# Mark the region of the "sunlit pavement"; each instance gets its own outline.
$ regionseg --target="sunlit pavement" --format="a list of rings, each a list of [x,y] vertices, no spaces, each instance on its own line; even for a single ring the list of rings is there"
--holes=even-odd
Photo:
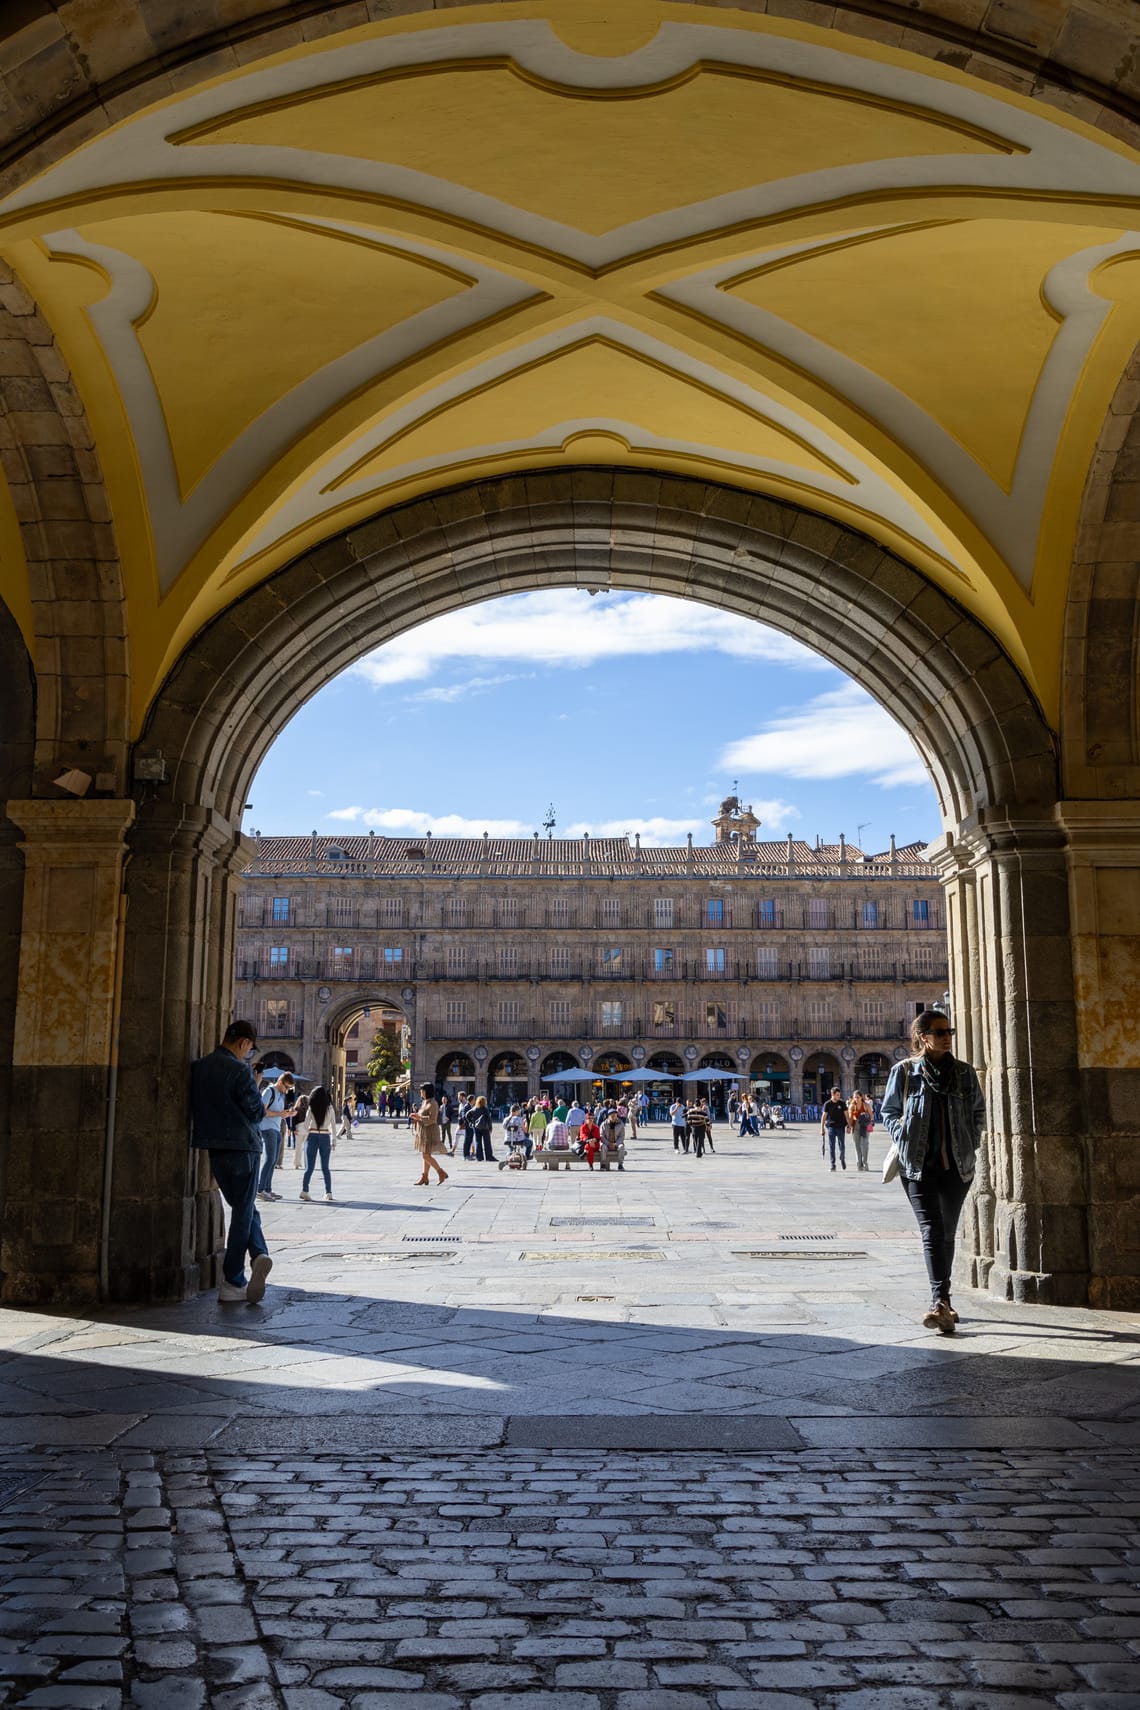
[[[334,1154],[334,1204],[300,1202],[292,1163],[277,1175],[284,1199],[262,1209],[275,1264],[264,1303],[61,1313],[0,1312],[0,1706],[178,1710],[376,1710],[402,1702],[430,1710],[928,1710],[1135,1710],[1140,1703],[1140,1317],[1004,1305],[959,1291],[960,1333],[944,1340],[919,1326],[926,1291],[919,1244],[901,1188],[879,1181],[883,1136],[873,1137],[871,1173],[828,1170],[810,1128],[742,1140],[721,1129],[714,1158],[679,1157],[661,1130],[632,1145],[625,1172],[517,1173],[453,1159],[443,1188],[420,1189],[408,1132],[368,1124]]]

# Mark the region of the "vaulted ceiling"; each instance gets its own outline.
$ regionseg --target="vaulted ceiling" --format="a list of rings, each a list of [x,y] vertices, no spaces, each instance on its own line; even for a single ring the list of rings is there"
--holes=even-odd
[[[312,543],[396,502],[479,476],[589,462],[702,475],[799,502],[886,542],[987,623],[1055,713],[1064,598],[1081,491],[1108,401],[1140,336],[1140,158],[1124,144],[1044,106],[874,42],[763,17],[641,0],[540,0],[524,9],[428,13],[319,40],[131,115],[0,203],[0,253],[34,294],[70,365],[93,426],[127,574],[136,718],[184,641],[228,601]],[[0,574],[11,609],[27,614],[12,517],[0,500]]]

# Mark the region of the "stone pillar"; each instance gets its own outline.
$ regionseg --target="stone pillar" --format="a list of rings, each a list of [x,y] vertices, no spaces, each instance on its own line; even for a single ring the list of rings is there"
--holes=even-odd
[[[793,1047],[786,1053],[789,1063],[789,1102],[798,1105],[802,1105],[804,1101],[803,1080],[803,1053],[796,1054],[798,1047]]]
[[[9,1302],[95,1299],[99,1295],[107,1150],[112,1141],[116,1069],[115,1041],[121,969],[125,836],[135,814],[133,801],[94,799],[9,801],[6,814],[22,834],[24,873],[18,992],[13,1032],[12,1117],[0,1251],[0,1297]]]
[[[1140,815],[1140,802],[1069,801],[1058,804],[1057,817],[1067,833],[1081,1097],[1088,1150],[1087,1163],[1091,1306],[1140,1311],[1140,1081]]]
[[[949,976],[955,1054],[973,1064],[984,1078],[986,1066],[986,1034],[982,982],[982,956],[978,933],[977,875],[967,850],[945,836],[926,851],[942,875],[946,912]],[[964,1209],[960,1246],[967,1258],[972,1286],[987,1289],[995,1255],[996,1205],[989,1144],[979,1150],[973,1189]]]
[[[952,918],[968,918],[970,884],[958,869],[967,865],[976,891],[977,920],[973,941],[979,953],[980,1016],[973,1007],[970,973],[959,953],[952,962],[952,1005],[967,1012],[967,1036],[984,1077],[988,1111],[987,1157],[977,1186],[984,1199],[976,1211],[972,1233],[975,1279],[1001,1298],[1069,1305],[1086,1303],[1089,1285],[1086,1140],[1083,1132],[1077,1068],[1076,1009],[1069,941],[1068,887],[1063,834],[1050,818],[1015,817],[993,809],[964,824],[954,842],[931,851],[947,882]],[[992,1195],[992,1249],[987,1245]]]
[[[128,913],[125,940],[118,1104],[111,1183],[111,1217],[108,1290],[113,1299],[179,1299],[214,1285],[218,1279],[223,1230],[221,1201],[211,1181],[206,1154],[190,1151],[189,1068],[192,1059],[214,1048],[232,1015],[237,872],[251,859],[251,848],[229,823],[207,808],[157,804],[142,809],[127,876]]]

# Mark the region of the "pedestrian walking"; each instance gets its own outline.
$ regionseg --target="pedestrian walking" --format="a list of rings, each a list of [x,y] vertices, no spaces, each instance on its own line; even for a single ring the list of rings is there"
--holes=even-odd
[[[957,1224],[975,1171],[976,1155],[985,1124],[985,1102],[975,1068],[952,1055],[953,1030],[945,1013],[926,1010],[911,1023],[912,1056],[892,1066],[882,1106],[882,1119],[898,1151],[899,1176],[919,1227],[932,1297],[921,1319],[923,1326],[947,1335],[955,1332],[960,1317],[950,1304]]]
[[[832,1088],[821,1112],[821,1151],[826,1158],[828,1147],[830,1151],[830,1169],[834,1172],[836,1168],[836,1157],[837,1147],[841,1168],[846,1171],[845,1141],[848,1124],[847,1110],[838,1087]]]
[[[434,1095],[434,1086],[427,1082],[420,1087],[421,1097],[419,1105],[411,1114],[411,1121],[414,1131],[414,1144],[423,1161],[423,1173],[414,1185],[429,1185],[431,1168],[436,1170],[439,1186],[449,1178],[437,1161],[434,1155],[442,1146],[439,1123],[439,1108]]]
[[[309,1093],[308,1107],[302,1130],[302,1136],[305,1154],[305,1169],[299,1199],[309,1201],[312,1176],[319,1160],[325,1188],[325,1199],[328,1204],[333,1202],[331,1174],[331,1154],[337,1142],[333,1130],[333,1097],[323,1086],[319,1085]]]
[[[582,1126],[587,1119],[585,1108],[576,1097],[567,1109],[565,1120],[570,1143],[573,1147],[580,1137]]]
[[[700,1102],[695,1102],[687,1108],[686,1115],[688,1131],[691,1140],[693,1155],[703,1159],[708,1130],[707,1112]]]
[[[441,1141],[445,1151],[449,1156],[454,1154],[455,1147],[452,1138],[452,1110],[449,1096],[446,1092],[441,1095],[439,1102],[439,1114]]]
[[[192,1148],[207,1151],[214,1180],[231,1213],[218,1292],[218,1302],[257,1304],[264,1295],[267,1277],[272,1267],[256,1204],[262,1157],[261,1120],[265,1111],[248,1060],[256,1048],[256,1031],[250,1022],[236,1019],[228,1026],[219,1047],[191,1065]],[[247,1254],[251,1262],[248,1278],[245,1269]]]
[[[683,1150],[687,1155],[690,1145],[690,1135],[684,1101],[680,1098],[676,1098],[670,1108],[669,1112],[675,1153]]]
[[[857,1168],[860,1172],[868,1170],[869,1136],[873,1119],[870,1101],[862,1092],[855,1092],[849,1100],[847,1107],[848,1125],[855,1144]]]
[[[540,1101],[535,1101],[526,1120],[526,1156],[529,1161],[535,1148],[542,1147],[548,1120],[547,1112]]]

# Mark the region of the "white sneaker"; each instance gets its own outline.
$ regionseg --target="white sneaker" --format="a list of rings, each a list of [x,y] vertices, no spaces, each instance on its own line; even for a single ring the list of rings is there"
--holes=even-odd
[[[303,1190],[299,1195],[299,1199],[303,1201],[310,1201],[311,1197],[309,1193]]]
[[[326,1193],[325,1198],[326,1203],[334,1203],[334,1196],[330,1193]]]
[[[244,1293],[248,1304],[257,1304],[261,1300],[265,1292],[267,1277],[272,1268],[273,1260],[267,1255],[262,1255],[253,1259],[251,1266],[251,1278]]]
[[[228,1303],[245,1302],[247,1298],[247,1285],[234,1285],[223,1279],[218,1288],[217,1300],[221,1303]]]

